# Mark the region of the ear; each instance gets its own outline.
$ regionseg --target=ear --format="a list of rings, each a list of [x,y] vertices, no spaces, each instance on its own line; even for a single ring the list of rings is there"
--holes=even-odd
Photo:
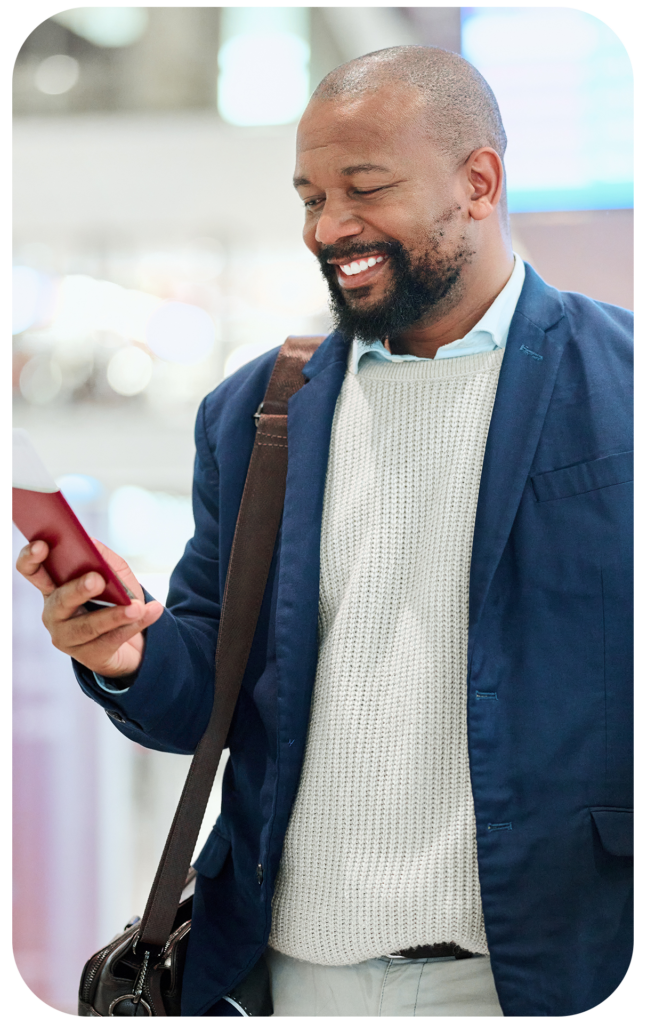
[[[500,200],[504,186],[505,178],[503,164],[500,157],[494,149],[489,147],[483,147],[471,153],[465,165],[467,180],[469,213],[472,219],[479,221],[487,218],[494,211]]]

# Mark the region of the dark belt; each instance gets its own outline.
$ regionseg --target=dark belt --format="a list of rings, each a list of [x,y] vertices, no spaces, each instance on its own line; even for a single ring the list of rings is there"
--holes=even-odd
[[[470,958],[474,956],[474,953],[461,948],[455,942],[441,943],[443,942],[432,945],[420,946],[413,948],[402,950],[395,954],[389,954],[393,957],[412,959],[451,957],[458,959]]]

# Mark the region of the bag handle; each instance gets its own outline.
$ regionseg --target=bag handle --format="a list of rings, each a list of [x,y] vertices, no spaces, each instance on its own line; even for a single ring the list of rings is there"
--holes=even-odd
[[[143,915],[139,931],[139,942],[162,948],[170,935],[213,783],[228,734],[249,655],[266,586],[284,504],[288,458],[287,401],[305,382],[301,370],[323,341],[322,337],[289,337],[280,349],[264,398],[255,415],[257,430],[236,524],[224,591],[216,653],[214,699],[209,723],[196,749]]]

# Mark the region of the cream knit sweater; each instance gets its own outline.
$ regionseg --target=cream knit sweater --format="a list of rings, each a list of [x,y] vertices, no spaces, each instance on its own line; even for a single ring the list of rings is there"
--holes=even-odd
[[[466,669],[469,565],[482,462],[502,357],[500,350],[452,359],[394,363],[364,359],[357,375],[347,372],[336,407],[326,481],[322,529],[319,621],[320,649],[303,770],[285,841],[274,897],[271,946],[291,956],[318,964],[346,965],[417,945],[451,940],[472,951],[487,953],[477,869],[474,812],[469,773],[466,721]]]

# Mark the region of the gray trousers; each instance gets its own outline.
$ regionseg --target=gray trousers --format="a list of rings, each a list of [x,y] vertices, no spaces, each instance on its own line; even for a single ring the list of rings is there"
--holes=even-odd
[[[382,957],[349,966],[326,966],[303,962],[268,948],[265,956],[269,967],[275,1016],[502,1016],[488,957],[480,956],[458,960],[446,958],[411,960]]]

